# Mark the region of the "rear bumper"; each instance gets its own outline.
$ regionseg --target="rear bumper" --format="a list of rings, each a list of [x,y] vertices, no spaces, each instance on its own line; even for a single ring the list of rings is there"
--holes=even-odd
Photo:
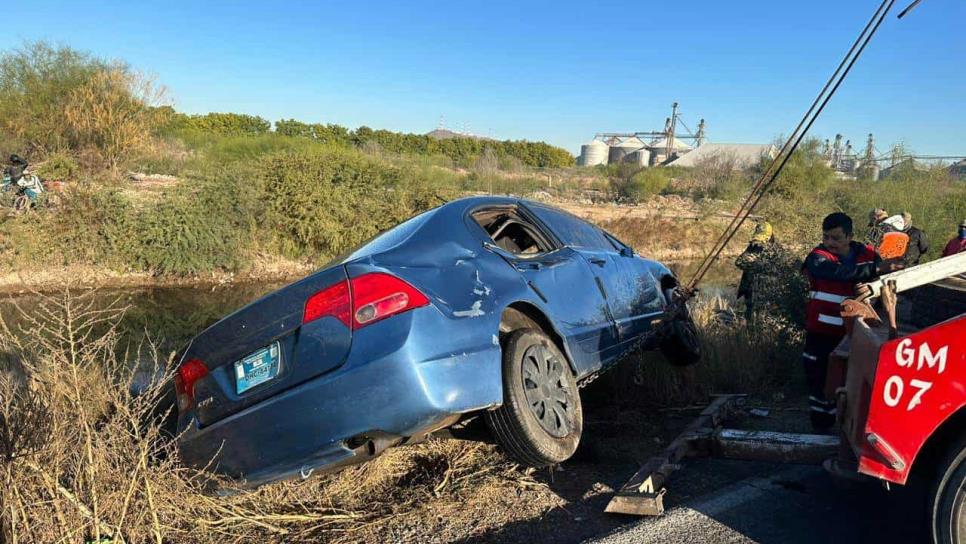
[[[285,391],[212,424],[200,428],[194,417],[187,420],[178,441],[181,457],[187,465],[225,475],[248,487],[365,461],[385,448],[449,425],[456,415],[498,405],[502,400],[500,348],[492,342],[457,352],[444,349],[449,341],[466,341],[458,333],[444,338],[429,338],[415,331],[440,331],[454,326],[434,308],[428,306],[368,327],[355,334],[348,361],[337,369]]]

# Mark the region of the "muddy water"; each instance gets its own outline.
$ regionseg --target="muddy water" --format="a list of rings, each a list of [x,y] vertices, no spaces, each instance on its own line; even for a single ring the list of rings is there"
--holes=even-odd
[[[176,287],[108,289],[76,293],[78,307],[88,303],[88,297],[93,297],[93,308],[101,309],[115,307],[124,309],[117,319],[117,326],[123,340],[137,344],[146,339],[150,339],[164,352],[176,351],[199,332],[222,317],[282,285],[282,283],[251,283],[214,287]],[[36,312],[44,302],[41,296],[29,294],[0,299],[0,313],[15,334],[29,334],[30,328],[23,314]],[[63,294],[50,293],[46,295],[56,300]]]
[[[733,264],[733,258],[729,259],[722,258],[718,260],[706,273],[699,287],[703,291],[721,293],[736,289],[741,273]],[[700,265],[701,261],[688,261],[670,262],[666,263],[682,283],[689,282]]]
[[[148,337],[166,352],[177,350],[199,332],[222,317],[282,285],[277,282],[238,284],[227,286],[102,289],[88,295],[96,298],[95,306],[102,308],[115,303],[126,308],[118,323],[123,338],[136,343]],[[21,295],[14,298],[0,299],[0,314],[12,327],[16,334],[25,323],[20,311],[34,312],[41,301],[36,295]],[[737,284],[739,274],[729,261],[716,264],[708,274],[702,287],[705,293],[723,292]],[[680,262],[667,264],[684,283],[691,277],[699,262]]]

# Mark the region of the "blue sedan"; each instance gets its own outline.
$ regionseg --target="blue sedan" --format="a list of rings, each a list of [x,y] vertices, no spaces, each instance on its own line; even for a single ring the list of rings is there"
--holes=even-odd
[[[661,348],[673,364],[691,364],[701,356],[692,321],[684,311],[667,311],[678,282],[665,265],[643,258],[605,231],[558,209],[542,204],[506,197],[475,197],[456,200],[407,220],[314,274],[278,290],[229,315],[195,337],[183,351],[175,379],[180,454],[188,465],[220,473],[247,487],[333,469],[368,460],[392,446],[413,443],[465,419],[480,415],[504,451],[525,465],[544,466],[565,461],[578,448],[583,422],[578,384],[637,348]]]

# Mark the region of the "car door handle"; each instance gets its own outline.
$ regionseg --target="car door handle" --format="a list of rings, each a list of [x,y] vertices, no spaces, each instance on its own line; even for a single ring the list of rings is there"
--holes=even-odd
[[[594,258],[589,258],[589,262],[598,266],[603,267],[606,265],[606,259],[593,257]]]
[[[539,262],[518,262],[515,267],[520,271],[540,270],[542,268],[542,264]]]

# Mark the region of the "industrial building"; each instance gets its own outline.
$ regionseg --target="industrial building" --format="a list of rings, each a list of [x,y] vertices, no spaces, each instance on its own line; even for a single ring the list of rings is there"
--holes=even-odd
[[[829,166],[845,179],[862,179],[883,180],[895,178],[898,172],[925,172],[932,166],[943,164],[947,161],[954,161],[947,169],[953,179],[966,180],[966,160],[963,156],[915,155],[904,151],[901,145],[897,145],[883,153],[876,148],[874,134],[869,134],[865,148],[862,154],[855,153],[849,140],[845,140],[841,134],[837,134],[831,143],[828,139],[824,143],[823,152]]]
[[[577,162],[578,166],[591,167],[601,165],[630,164],[642,167],[672,166],[693,167],[710,160],[720,159],[733,160],[737,168],[749,168],[759,163],[763,158],[772,159],[778,154],[778,148],[771,144],[707,143],[705,119],[700,120],[693,134],[678,114],[678,103],[673,103],[670,117],[666,118],[664,130],[621,133],[597,133],[590,142],[582,145]],[[836,134],[834,140],[825,140],[821,151],[828,165],[843,179],[886,179],[905,168],[925,169],[927,164],[935,164],[939,161],[954,161],[948,170],[953,179],[966,180],[966,159],[962,156],[943,156],[913,155],[903,152],[899,145],[883,154],[876,148],[874,135],[870,133],[863,151],[859,154],[842,134]]]
[[[666,118],[664,130],[623,133],[597,133],[593,140],[581,146],[577,164],[588,167],[611,164],[633,164],[641,167],[674,165],[679,166],[693,166],[704,160],[719,157],[732,157],[740,168],[752,166],[764,156],[774,157],[778,150],[771,144],[728,144],[706,143],[706,122],[702,118],[697,125],[697,129],[693,134],[678,114],[678,103],[673,103],[670,117]]]
[[[581,151],[577,161],[578,166],[596,166],[606,164],[631,163],[642,167],[663,165],[688,152],[700,145],[704,137],[705,123],[703,119],[699,122],[697,132],[692,134],[681,119],[677,109],[679,104],[673,103],[671,116],[666,119],[664,130],[658,131],[646,131],[626,133],[597,133],[593,140],[581,146]],[[687,132],[678,132],[678,125],[682,126]],[[684,140],[694,140],[694,145],[688,144]]]
[[[890,166],[881,169],[877,179],[882,180],[887,180],[904,173],[908,174],[915,172],[925,172],[929,170],[927,165],[911,157],[902,160]]]
[[[966,181],[966,159],[962,159],[955,163],[950,166],[948,170],[951,177],[956,180]]]
[[[760,163],[762,159],[773,159],[778,153],[777,147],[772,144],[728,144],[706,143],[692,151],[670,162],[669,166],[693,167],[709,161],[719,160],[724,161],[733,161],[735,167],[741,169],[750,168]]]

